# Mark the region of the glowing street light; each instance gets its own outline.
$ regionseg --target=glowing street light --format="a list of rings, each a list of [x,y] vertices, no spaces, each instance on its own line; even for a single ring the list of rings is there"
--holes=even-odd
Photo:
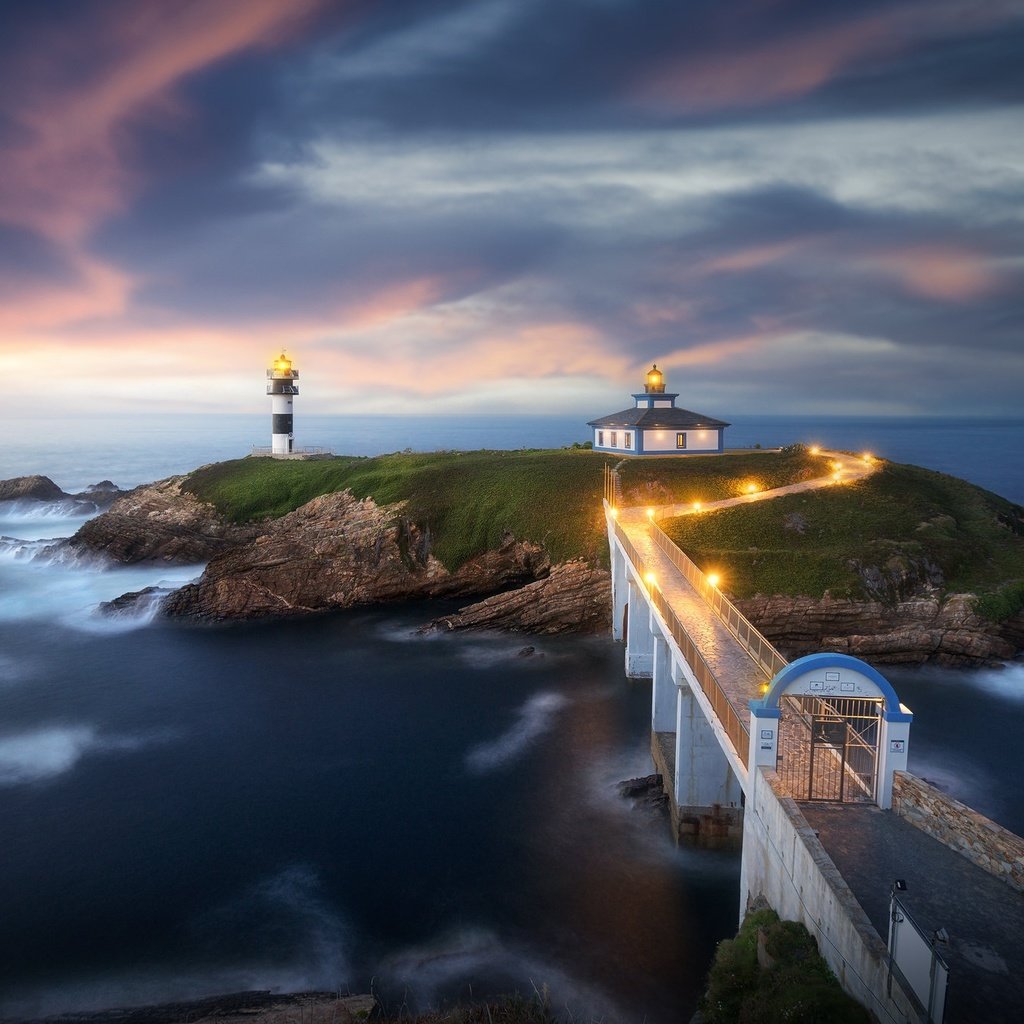
[[[708,583],[714,588],[718,588],[721,578],[719,574],[713,572],[708,574],[706,578]]]
[[[702,508],[702,501],[695,501],[693,504],[693,510],[699,512]]]
[[[656,575],[652,572],[647,572],[644,578],[649,587],[653,589],[656,583]]]
[[[649,520],[653,520],[655,515],[655,508],[649,508],[646,510],[646,514]]]
[[[864,462],[868,464],[872,463],[874,461],[874,457],[870,452],[865,452],[861,457]]]
[[[619,510],[615,507],[610,507],[610,513],[613,519],[617,519],[619,514]]]
[[[746,484],[745,489],[748,494],[753,494],[758,492],[759,488],[757,484],[753,482],[749,482],[751,483]]]
[[[815,445],[810,448],[810,455],[819,455],[821,451],[820,446]]]

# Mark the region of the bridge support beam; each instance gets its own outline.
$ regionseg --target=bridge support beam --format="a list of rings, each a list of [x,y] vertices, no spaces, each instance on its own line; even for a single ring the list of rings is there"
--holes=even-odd
[[[640,585],[630,578],[628,585],[628,605],[625,668],[625,673],[628,678],[651,679],[653,672],[653,637],[650,626],[650,618],[646,594]]]
[[[674,802],[678,816],[678,832],[679,836],[698,835],[703,838],[742,837],[742,789],[712,727],[708,722],[685,679],[678,685],[675,730],[676,747],[675,754]]]
[[[612,636],[613,640],[621,641],[625,639],[624,621],[627,604],[629,600],[629,589],[627,573],[626,557],[620,547],[614,541],[614,537],[610,535],[611,570],[612,584]]]
[[[652,702],[652,731],[657,732],[669,732],[675,729],[677,709],[677,687],[673,672],[672,658],[667,642],[654,632]]]

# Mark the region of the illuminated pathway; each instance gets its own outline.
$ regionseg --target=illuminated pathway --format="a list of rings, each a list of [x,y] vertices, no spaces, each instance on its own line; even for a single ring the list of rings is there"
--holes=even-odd
[[[945,796],[906,771],[911,715],[880,672],[855,657],[824,652],[787,662],[659,527],[657,519],[720,509],[862,479],[876,470],[876,461],[827,451],[834,475],[711,503],[618,509],[605,502],[612,571],[613,636],[625,642],[625,674],[652,680],[652,755],[666,783],[676,834],[706,838],[742,835],[741,915],[749,898],[764,896],[781,917],[804,922],[841,984],[881,1022],[942,1021],[1015,1021],[1024,999],[1024,955],[1015,939],[1024,929],[1024,841]]]

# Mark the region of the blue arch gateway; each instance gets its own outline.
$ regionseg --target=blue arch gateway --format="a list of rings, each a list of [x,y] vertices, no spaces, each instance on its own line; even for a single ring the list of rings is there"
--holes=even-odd
[[[787,791],[797,799],[851,800],[875,803],[885,809],[891,805],[893,771],[907,769],[907,751],[912,713],[902,705],[889,681],[871,665],[847,654],[823,652],[805,656],[787,665],[773,677],[763,698],[748,702],[751,711],[749,765],[776,768]]]

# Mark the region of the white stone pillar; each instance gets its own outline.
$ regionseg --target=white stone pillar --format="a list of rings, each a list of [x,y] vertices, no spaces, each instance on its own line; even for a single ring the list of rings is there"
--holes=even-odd
[[[750,781],[748,788],[747,810],[749,814],[753,809],[756,798],[756,787],[759,776],[758,768],[765,767],[776,771],[781,711],[777,708],[765,708],[760,701],[750,701],[751,712],[748,757],[748,770]]]
[[[656,732],[670,732],[675,729],[677,713],[677,689],[674,678],[671,654],[667,642],[652,629],[654,635],[652,701],[652,730]]]
[[[611,568],[612,578],[612,634],[613,640],[624,641],[623,619],[629,595],[625,555],[614,539],[614,535],[610,533]]]
[[[651,679],[653,672],[653,637],[650,629],[648,596],[645,589],[631,577],[628,584],[629,597],[627,640],[625,663],[625,673],[628,678],[638,678]]]
[[[683,680],[678,687],[676,726],[676,777],[674,781],[675,798],[682,815],[687,809],[740,806],[742,789],[712,727],[708,722],[690,687]]]
[[[899,712],[883,712],[880,730],[878,753],[876,793],[876,802],[881,809],[890,809],[892,801],[892,793],[893,771],[907,771],[910,724],[914,715],[901,703]]]

